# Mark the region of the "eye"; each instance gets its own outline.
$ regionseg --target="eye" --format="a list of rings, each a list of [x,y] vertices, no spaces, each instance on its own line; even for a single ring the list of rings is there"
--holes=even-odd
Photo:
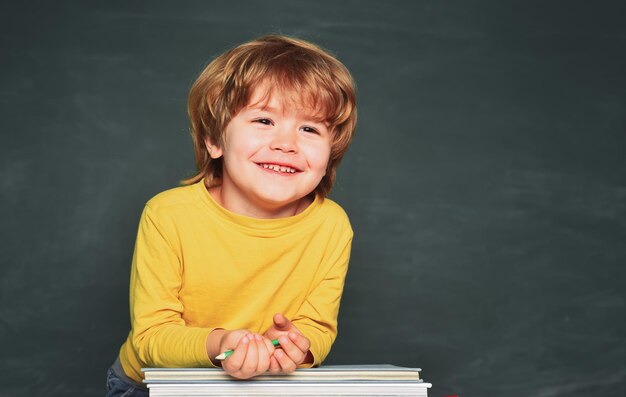
[[[275,124],[272,121],[272,120],[265,118],[261,118],[253,120],[254,123],[259,123],[265,125],[271,125]]]
[[[302,126],[301,129],[303,131],[309,133],[319,134],[319,131],[316,129],[312,127],[308,126]]]

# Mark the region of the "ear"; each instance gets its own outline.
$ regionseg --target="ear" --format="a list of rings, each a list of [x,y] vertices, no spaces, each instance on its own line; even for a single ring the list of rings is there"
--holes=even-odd
[[[204,139],[205,146],[209,154],[212,159],[217,159],[223,156],[223,150],[217,145],[213,143],[209,136]]]

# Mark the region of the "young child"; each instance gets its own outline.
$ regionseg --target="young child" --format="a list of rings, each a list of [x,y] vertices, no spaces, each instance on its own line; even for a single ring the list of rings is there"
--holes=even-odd
[[[326,196],[334,183],[336,170],[351,141],[357,121],[354,83],[346,67],[319,47],[305,41],[282,36],[267,36],[241,45],[217,57],[205,68],[190,90],[188,108],[199,173],[179,187],[159,194],[148,202],[141,217],[132,265],[130,288],[131,330],[107,376],[108,396],[148,394],[142,383],[141,367],[203,367],[220,366],[233,377],[245,379],[264,373],[290,373],[298,367],[318,365],[325,359],[336,336],[338,310],[350,254],[352,230],[345,212]],[[232,348],[234,353],[221,362],[214,357]],[[280,346],[274,347],[271,340],[278,339]]]

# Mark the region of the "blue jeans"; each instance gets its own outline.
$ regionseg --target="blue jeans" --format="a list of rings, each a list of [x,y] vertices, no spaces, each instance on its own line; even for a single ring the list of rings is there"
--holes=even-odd
[[[134,383],[124,379],[117,374],[112,367],[108,369],[106,385],[107,389],[106,397],[149,397],[148,390]]]

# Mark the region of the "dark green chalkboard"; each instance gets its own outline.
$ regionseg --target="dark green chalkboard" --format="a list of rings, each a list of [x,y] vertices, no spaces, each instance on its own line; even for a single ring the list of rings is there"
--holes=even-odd
[[[342,166],[332,197],[349,212],[356,235],[340,318],[340,333],[328,363],[389,363],[423,368],[423,377],[434,384],[431,396],[626,396],[626,31],[624,2],[418,1],[264,1],[218,2],[193,1],[21,2],[0,3],[0,220],[1,262],[0,285],[0,394],[10,396],[103,396],[105,374],[128,330],[128,275],[137,223],[143,204],[156,193],[171,187],[194,171],[185,110],[186,95],[191,82],[211,57],[238,43],[271,32],[302,36],[332,50],[352,71],[359,88],[359,132]]]

